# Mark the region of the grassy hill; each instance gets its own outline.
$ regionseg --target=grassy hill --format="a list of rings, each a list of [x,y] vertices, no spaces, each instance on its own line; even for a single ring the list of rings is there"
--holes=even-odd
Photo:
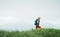
[[[9,32],[9,31],[0,30],[0,37],[60,37],[60,30],[52,29],[39,29],[38,31],[34,30],[24,31],[19,32],[21,31],[13,31]]]

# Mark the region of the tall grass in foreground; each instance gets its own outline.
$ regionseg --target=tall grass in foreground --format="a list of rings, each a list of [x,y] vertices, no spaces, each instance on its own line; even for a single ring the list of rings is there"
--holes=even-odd
[[[52,29],[39,29],[36,33],[36,30],[23,31],[19,32],[21,31],[10,31],[12,32],[0,30],[0,37],[60,37],[60,30]]]

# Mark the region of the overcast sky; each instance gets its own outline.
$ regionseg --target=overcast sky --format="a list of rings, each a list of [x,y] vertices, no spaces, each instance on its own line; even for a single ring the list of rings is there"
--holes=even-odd
[[[60,26],[60,0],[0,0],[0,25],[10,23],[19,23],[17,22],[22,23],[33,24],[34,20],[39,16],[41,17],[41,24],[44,23],[48,23],[53,24],[57,26],[57,25]]]

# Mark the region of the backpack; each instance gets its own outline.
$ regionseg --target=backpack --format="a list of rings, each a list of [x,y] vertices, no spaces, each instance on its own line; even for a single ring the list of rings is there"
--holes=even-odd
[[[35,25],[37,25],[37,20],[38,22],[37,18],[35,21]]]

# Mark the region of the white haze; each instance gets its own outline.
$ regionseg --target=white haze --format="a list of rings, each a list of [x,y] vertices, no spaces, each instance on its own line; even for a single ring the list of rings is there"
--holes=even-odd
[[[41,28],[53,28],[60,29],[60,0],[0,0],[0,29],[9,30],[26,30],[30,29],[35,28],[34,24],[35,18],[36,20],[39,15],[41,18],[41,24],[39,24],[43,27]]]

